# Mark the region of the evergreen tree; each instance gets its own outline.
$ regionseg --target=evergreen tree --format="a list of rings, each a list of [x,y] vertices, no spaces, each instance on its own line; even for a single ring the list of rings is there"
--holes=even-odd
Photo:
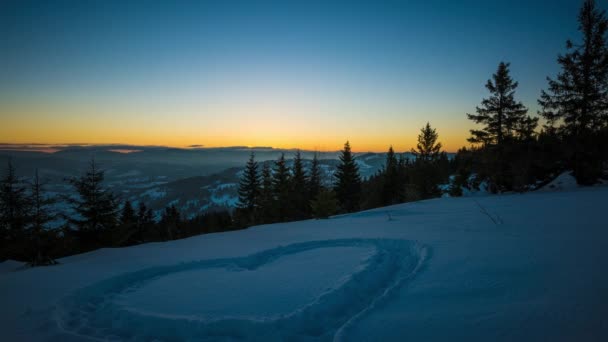
[[[512,137],[516,128],[520,125],[521,121],[526,119],[527,109],[522,103],[515,100],[515,91],[519,82],[514,82],[509,73],[509,63],[500,62],[496,73],[492,76],[492,80],[488,80],[486,87],[491,94],[490,97],[482,100],[481,106],[476,107],[477,114],[467,114],[468,118],[478,124],[485,125],[481,130],[471,130],[471,137],[467,140],[473,143],[481,143],[485,145],[492,144],[501,145],[505,139]]]
[[[29,250],[29,259],[28,261],[31,266],[48,265],[56,264],[52,257],[52,245],[55,240],[55,235],[53,231],[47,230],[47,224],[55,219],[55,215],[51,213],[51,206],[56,203],[55,199],[45,196],[43,186],[44,186],[39,177],[38,170],[36,170],[34,179],[31,188],[31,211],[30,234],[31,243]]]
[[[260,194],[259,199],[259,223],[271,223],[275,221],[274,205],[275,207],[274,198],[273,180],[270,167],[268,163],[264,163],[262,169],[262,185]]]
[[[321,174],[318,157],[318,153],[315,153],[312,160],[311,164],[309,182],[308,186],[309,188],[309,193],[308,197],[310,201],[314,200],[316,198],[322,187]]]
[[[383,179],[382,202],[383,205],[389,205],[398,203],[402,201],[401,188],[402,188],[399,175],[399,163],[391,145],[387,153],[385,165],[382,174]]]
[[[559,133],[563,134],[567,141],[566,147],[569,151],[569,162],[579,183],[588,184],[595,182],[602,171],[602,167],[600,158],[601,152],[593,153],[598,150],[598,145],[606,145],[608,142],[597,139],[597,132],[608,126],[608,47],[607,38],[608,22],[604,11],[599,9],[593,0],[585,0],[578,17],[579,27],[583,37],[582,43],[576,44],[569,40],[566,42],[567,54],[558,56],[558,61],[562,69],[555,79],[548,78],[549,87],[547,91],[542,91],[539,101],[542,109],[539,113],[548,120],[549,124],[563,123],[559,128]]]
[[[28,212],[31,206],[26,192],[26,188],[22,186],[11,160],[9,159],[4,177],[0,181],[0,235],[1,259],[12,258],[22,260],[27,257],[23,252],[23,243],[26,238],[26,229],[30,219]]]
[[[437,160],[440,154],[441,148],[442,147],[441,143],[437,142],[438,134],[435,129],[430,126],[430,123],[427,122],[426,126],[421,129],[421,132],[418,137],[418,141],[416,149],[412,149],[411,152],[416,158],[416,160],[427,162],[432,162]]]
[[[136,244],[138,240],[137,217],[135,212],[132,206],[130,201],[125,200],[121,211],[118,229],[117,229],[115,238],[113,239],[114,245],[119,246],[123,246]]]
[[[340,161],[335,174],[335,183],[334,188],[340,207],[343,212],[353,212],[359,210],[361,190],[361,179],[359,173],[358,167],[352,154],[348,140],[345,144],[340,156]]]
[[[182,222],[181,215],[175,205],[170,206],[165,208],[163,214],[159,223],[161,230],[165,232],[164,239],[168,240],[172,240],[177,239],[182,237]]]
[[[324,219],[336,214],[338,210],[338,203],[335,192],[333,190],[321,189],[317,196],[311,203],[312,214],[314,218],[320,219]]]
[[[137,234],[136,235],[135,240],[137,243],[141,243],[149,239],[148,235],[153,227],[154,223],[152,211],[146,207],[146,205],[141,201],[139,204],[136,221]]]
[[[82,252],[90,249],[109,245],[109,241],[111,237],[111,233],[118,223],[118,203],[111,191],[110,191],[103,186],[104,172],[98,168],[94,160],[92,160],[89,168],[84,175],[70,180],[70,182],[78,194],[77,198],[67,197],[68,202],[72,204],[73,209],[76,215],[67,218],[68,222],[77,229],[70,231],[76,236],[80,243],[80,248]]]
[[[258,172],[258,164],[255,160],[254,152],[251,152],[251,154],[239,184],[238,195],[239,193],[239,199],[237,207],[238,211],[238,219],[242,225],[251,225],[255,223],[256,212],[260,191],[260,184]]]
[[[291,182],[291,196],[290,202],[293,209],[293,216],[292,218],[297,220],[306,218],[309,214],[309,201],[307,192],[308,190],[308,178],[304,170],[303,163],[299,149],[295,154]]]
[[[121,224],[133,224],[135,221],[135,212],[132,206],[130,201],[126,200],[123,205],[123,206],[121,214],[120,219]]]
[[[275,163],[275,167],[273,177],[273,185],[275,209],[276,217],[279,222],[285,221],[291,219],[292,209],[292,203],[290,202],[291,196],[291,178],[287,167],[284,155],[283,153]]]
[[[417,157],[413,165],[410,169],[412,176],[411,183],[409,186],[409,192],[410,200],[423,199],[431,198],[440,196],[441,192],[437,185],[441,182],[442,171],[440,169],[440,161],[442,160],[441,145],[438,141],[438,132],[427,123],[425,127],[421,128],[416,149],[412,149],[412,153]]]

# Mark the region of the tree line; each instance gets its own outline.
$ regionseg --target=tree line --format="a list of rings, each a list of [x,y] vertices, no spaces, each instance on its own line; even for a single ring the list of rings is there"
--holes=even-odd
[[[349,142],[345,144],[331,179],[325,179],[316,154],[307,169],[299,151],[294,156],[292,166],[288,167],[284,153],[274,162],[257,163],[252,152],[240,179],[238,207],[232,212],[210,212],[186,220],[175,206],[166,207],[158,219],[144,203],[139,203],[135,209],[130,201],[121,201],[103,184],[104,172],[92,161],[87,172],[69,181],[77,196],[65,198],[71,212],[58,214],[52,210],[56,200],[48,194],[37,172],[27,185],[19,178],[10,160],[0,183],[0,260],[13,259],[26,261],[32,265],[52,265],[58,257],[105,247],[128,246],[146,242],[178,239],[198,234],[244,228],[253,225],[316,218],[324,218],[337,214],[441,196],[446,193],[459,197],[464,189],[473,189],[483,181],[493,193],[531,190],[559,173],[570,170],[580,185],[590,185],[607,176],[608,148],[608,47],[606,34],[608,27],[605,11],[600,10],[593,0],[585,0],[578,16],[582,42],[566,41],[566,53],[557,56],[561,69],[556,77],[547,79],[549,87],[541,92],[538,102],[540,109],[537,117],[529,116],[529,110],[515,97],[519,83],[512,78],[509,63],[501,62],[485,86],[489,94],[477,107],[475,113],[466,115],[477,127],[470,131],[470,148],[463,147],[451,159],[442,148],[438,132],[428,123],[421,129],[416,145],[409,154],[397,153],[389,146],[384,166],[375,174],[363,180]],[[62,218],[65,222],[59,229],[50,225]]]
[[[538,100],[541,109],[536,117],[531,116],[527,107],[515,97],[519,83],[511,77],[509,62],[501,62],[485,86],[489,94],[476,109],[475,114],[467,114],[467,118],[478,126],[470,131],[470,148],[462,147],[451,160],[443,150],[436,131],[428,122],[421,130],[416,147],[411,152],[412,158],[396,154],[391,145],[388,150],[384,167],[366,180],[361,178],[348,141],[345,145],[331,186],[325,187],[318,182],[318,165],[315,156],[309,176],[303,172],[300,154],[296,153],[291,171],[285,167],[285,157],[281,156],[274,164],[272,172],[265,162],[262,173],[258,176],[258,166],[252,154],[240,184],[238,218],[242,224],[258,224],[319,217],[440,196],[445,193],[459,197],[463,190],[475,188],[483,181],[492,193],[532,190],[562,172],[570,170],[580,185],[590,185],[607,176],[608,146],[608,49],[606,33],[608,26],[605,11],[599,9],[593,0],[583,2],[578,18],[582,43],[566,42],[566,53],[557,57],[561,70],[555,78],[547,78],[548,88],[542,91]],[[540,117],[545,121],[539,128]]]
[[[232,229],[232,217],[228,211],[213,211],[204,213],[189,219],[184,218],[175,206],[170,206],[164,209],[158,220],[153,212],[141,201],[135,209],[129,200],[121,201],[104,184],[104,171],[92,160],[87,170],[80,176],[67,180],[77,194],[61,197],[70,207],[59,214],[54,206],[60,198],[47,193],[37,171],[32,181],[24,181],[17,176],[15,168],[9,158],[5,174],[0,181],[0,260],[12,259],[24,261],[33,266],[56,264],[55,258],[85,252],[104,247],[121,247],[156,241],[164,241],[182,238],[200,234]],[[53,222],[64,222],[60,227],[52,227]]]

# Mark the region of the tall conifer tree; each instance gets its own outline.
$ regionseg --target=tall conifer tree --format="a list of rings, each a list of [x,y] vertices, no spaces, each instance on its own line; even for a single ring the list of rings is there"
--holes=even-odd
[[[289,169],[287,167],[284,154],[282,154],[275,163],[275,167],[273,177],[273,184],[275,203],[275,209],[276,217],[280,222],[285,221],[290,219],[293,211],[293,207],[291,201],[291,194],[292,190],[291,183],[291,177],[289,173]]]
[[[52,212],[51,206],[56,203],[55,199],[44,194],[44,186],[39,177],[38,170],[36,169],[34,179],[31,188],[31,211],[30,234],[31,241],[29,262],[32,266],[56,264],[51,255],[51,246],[54,241],[54,232],[46,230],[49,223],[55,219],[55,215]]]
[[[293,211],[293,219],[302,219],[307,217],[310,214],[308,196],[308,177],[304,169],[300,151],[298,150],[295,155],[294,159],[291,186],[291,200]]]
[[[523,120],[526,120],[527,109],[522,103],[515,100],[515,91],[518,85],[510,76],[509,67],[509,63],[501,62],[498,67],[497,71],[487,83],[485,87],[491,94],[489,98],[483,99],[481,105],[476,108],[477,114],[467,114],[468,118],[476,123],[485,126],[480,130],[471,130],[471,136],[468,140],[473,143],[481,143],[485,145],[492,144],[501,145],[505,139],[512,137],[516,129]]]
[[[239,220],[246,221],[241,224],[247,225],[255,223],[256,210],[259,199],[260,189],[260,183],[258,171],[258,164],[255,160],[254,152],[252,152],[247,163],[240,182],[238,192],[239,196],[238,205],[238,212]]]
[[[111,191],[103,186],[104,175],[104,171],[99,169],[93,158],[90,164],[89,168],[84,175],[70,180],[70,182],[78,194],[77,198],[68,198],[76,215],[67,218],[69,222],[76,230],[72,231],[79,239],[81,244],[80,248],[85,250],[102,246],[108,244],[111,237],[111,231],[115,228],[118,223],[118,203],[115,197]]]
[[[569,40],[566,43],[567,53],[558,57],[558,61],[562,69],[555,79],[548,78],[549,87],[547,91],[542,91],[539,103],[542,108],[539,113],[552,125],[561,123],[557,131],[563,135],[566,140],[565,148],[569,153],[567,158],[577,180],[580,184],[590,184],[596,181],[602,172],[602,151],[608,143],[597,133],[608,128],[608,44],[607,39],[608,21],[604,10],[600,10],[594,0],[585,0],[578,16],[579,30],[582,34],[582,43],[576,44]]]
[[[361,186],[361,180],[358,167],[353,156],[349,142],[346,142],[339,158],[340,162],[337,167],[337,170],[335,174],[335,184],[334,188],[340,207],[343,212],[353,212],[359,210],[360,206]]]

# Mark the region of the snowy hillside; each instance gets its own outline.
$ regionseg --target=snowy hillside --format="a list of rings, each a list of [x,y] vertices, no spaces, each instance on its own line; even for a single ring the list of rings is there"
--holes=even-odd
[[[457,341],[608,341],[608,232],[605,215],[608,205],[608,186],[560,191],[498,196],[445,198],[393,206],[329,219],[261,226],[241,231],[206,235],[165,243],[152,243],[128,248],[100,250],[63,259],[58,266],[24,269],[13,263],[1,264],[0,279],[2,336],[4,341],[41,340],[73,341],[90,340],[165,341],[232,340]]]

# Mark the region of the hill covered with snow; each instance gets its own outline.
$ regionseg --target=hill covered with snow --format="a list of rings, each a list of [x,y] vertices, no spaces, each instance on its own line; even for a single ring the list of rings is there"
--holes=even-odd
[[[58,266],[24,269],[13,263],[1,265],[0,290],[3,305],[0,309],[3,340],[66,341],[96,340],[161,341],[234,340],[402,341],[407,340],[493,341],[534,340],[569,341],[608,341],[608,230],[604,214],[608,208],[608,186],[560,191],[480,197],[444,198],[398,205],[322,220],[315,220],[260,226],[241,231],[205,235],[164,243],[154,243],[119,249],[105,249],[61,259]]]

